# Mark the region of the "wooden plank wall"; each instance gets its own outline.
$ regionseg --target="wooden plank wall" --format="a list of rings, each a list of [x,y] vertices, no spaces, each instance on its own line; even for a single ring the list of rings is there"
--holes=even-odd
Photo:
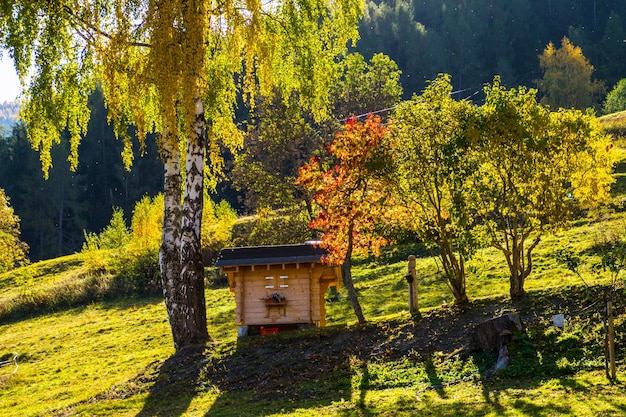
[[[259,266],[255,267],[245,266],[230,268],[226,271],[229,275],[229,281],[236,300],[235,320],[238,325],[262,325],[304,323],[309,323],[319,326],[325,326],[325,295],[329,285],[338,285],[340,277],[328,277],[328,269],[317,263]],[[286,305],[266,307],[264,299],[270,296],[274,293],[282,294],[286,299]],[[265,288],[272,285],[274,288]]]

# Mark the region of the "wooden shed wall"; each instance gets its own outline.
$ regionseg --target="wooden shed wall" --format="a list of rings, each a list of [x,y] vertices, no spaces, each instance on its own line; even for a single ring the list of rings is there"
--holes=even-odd
[[[241,325],[259,325],[309,323],[319,326],[325,326],[325,293],[330,285],[339,285],[339,279],[335,274],[335,270],[331,269],[331,273],[319,263],[306,263],[308,264],[259,266],[255,267],[246,266],[224,271],[229,274],[231,288],[235,294],[236,308],[236,322]],[[283,295],[286,299],[286,305],[266,307],[264,299],[275,293]],[[265,288],[270,286],[274,288]]]

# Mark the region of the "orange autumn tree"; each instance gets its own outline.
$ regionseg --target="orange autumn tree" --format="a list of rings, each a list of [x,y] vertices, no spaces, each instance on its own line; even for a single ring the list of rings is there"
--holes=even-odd
[[[343,281],[360,325],[366,322],[358,299],[351,273],[352,257],[356,254],[379,254],[380,248],[389,242],[379,233],[380,225],[391,219],[393,212],[392,205],[388,205],[392,187],[388,186],[390,176],[393,171],[390,128],[382,124],[381,117],[369,115],[364,123],[354,117],[348,119],[343,128],[336,136],[335,140],[327,147],[327,158],[314,157],[300,169],[297,183],[303,186],[313,194],[313,201],[320,209],[316,218],[310,223],[310,227],[322,232],[322,246],[329,252],[324,262],[341,265]]]

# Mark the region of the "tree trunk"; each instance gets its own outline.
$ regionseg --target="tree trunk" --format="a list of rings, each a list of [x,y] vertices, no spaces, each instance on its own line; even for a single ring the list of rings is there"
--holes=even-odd
[[[204,294],[204,279],[202,259],[200,248],[200,221],[202,214],[204,151],[204,120],[201,111],[195,124],[196,132],[188,141],[187,152],[185,198],[181,208],[181,197],[182,185],[180,153],[178,142],[171,133],[164,134],[162,148],[165,174],[163,231],[160,258],[164,297],[175,348],[178,351],[187,346],[202,343],[208,340]]]
[[[439,242],[440,256],[448,283],[450,289],[455,299],[455,304],[460,305],[467,304],[469,300],[466,293],[466,287],[464,263],[464,259],[462,255],[457,259],[448,240],[442,240]]]
[[[517,270],[515,274],[511,274],[510,279],[510,297],[513,299],[517,299],[521,298],[525,295],[524,284],[524,277]]]
[[[180,317],[182,326],[179,334],[174,336],[181,347],[203,343],[209,340],[207,328],[205,295],[203,258],[201,250],[201,225],[203,208],[204,174],[204,165],[206,142],[206,135],[204,114],[202,102],[198,99],[196,103],[196,118],[192,137],[188,138],[186,160],[186,181],[182,215],[181,256],[181,290],[184,295],[184,317]]]
[[[455,304],[460,305],[466,305],[469,301],[466,291],[465,279],[465,275],[464,271],[456,271],[454,278],[454,281],[450,281],[452,292],[455,299]]]
[[[365,324],[366,321],[361,308],[351,274],[351,260],[353,244],[353,238],[352,234],[354,227],[354,222],[353,219],[350,223],[348,233],[348,246],[345,258],[341,268],[344,286],[346,287],[353,309],[358,320],[359,324]]]
[[[508,261],[511,275],[510,276],[510,295],[512,299],[518,299],[524,297],[525,293],[524,287],[525,281],[532,271],[533,264],[532,261],[532,251],[537,246],[541,238],[539,234],[524,252],[524,246],[525,236],[523,236],[519,239],[515,239],[512,252]]]
[[[522,257],[523,249],[516,244],[517,240],[514,240],[514,244],[512,249],[511,260],[509,263],[510,267],[510,295],[512,299],[517,299],[522,298],[525,294],[524,286],[525,276],[522,263],[523,263]]]
[[[178,299],[180,271],[181,196],[180,152],[177,141],[173,134],[167,132],[162,135],[163,144],[161,150],[161,154],[164,161],[164,207],[162,241],[159,258],[164,298],[176,350],[179,350],[178,341],[176,336],[179,332],[179,314],[178,309],[180,303]]]

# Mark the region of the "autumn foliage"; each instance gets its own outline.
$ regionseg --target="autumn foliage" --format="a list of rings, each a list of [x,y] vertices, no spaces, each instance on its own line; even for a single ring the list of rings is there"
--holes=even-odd
[[[318,156],[314,156],[309,163],[300,169],[298,183],[312,191],[314,201],[321,209],[317,217],[310,223],[311,227],[323,233],[323,245],[329,252],[327,263],[343,263],[350,244],[354,252],[370,252],[376,255],[388,241],[376,233],[377,226],[385,216],[384,209],[389,193],[388,188],[384,184],[391,167],[389,127],[383,125],[379,117],[369,116],[364,123],[352,117],[346,121],[343,131],[337,134],[336,139],[326,148],[331,161],[327,161]]]
[[[9,203],[9,199],[6,195],[3,189],[0,189],[0,273],[9,270],[28,262],[28,245],[20,240],[20,220]]]
[[[539,88],[543,95],[541,103],[549,106],[554,110],[561,108],[571,108],[583,110],[596,104],[600,95],[604,95],[605,88],[603,82],[591,79],[594,68],[584,56],[581,48],[572,44],[568,38],[564,37],[561,43],[561,48],[557,48],[550,42],[539,57],[540,67],[543,73],[543,78],[538,81]]]
[[[300,169],[298,183],[313,193],[313,200],[320,208],[318,215],[310,224],[312,228],[322,232],[322,245],[329,253],[325,261],[329,263],[342,265],[343,278],[359,322],[364,321],[352,282],[350,269],[352,255],[358,253],[377,255],[381,247],[389,242],[377,232],[380,225],[388,220],[393,211],[388,209],[387,204],[391,195],[388,181],[393,171],[390,128],[383,124],[380,117],[369,115],[364,123],[353,116],[346,121],[343,129],[327,147],[328,159],[314,156],[309,163]]]

